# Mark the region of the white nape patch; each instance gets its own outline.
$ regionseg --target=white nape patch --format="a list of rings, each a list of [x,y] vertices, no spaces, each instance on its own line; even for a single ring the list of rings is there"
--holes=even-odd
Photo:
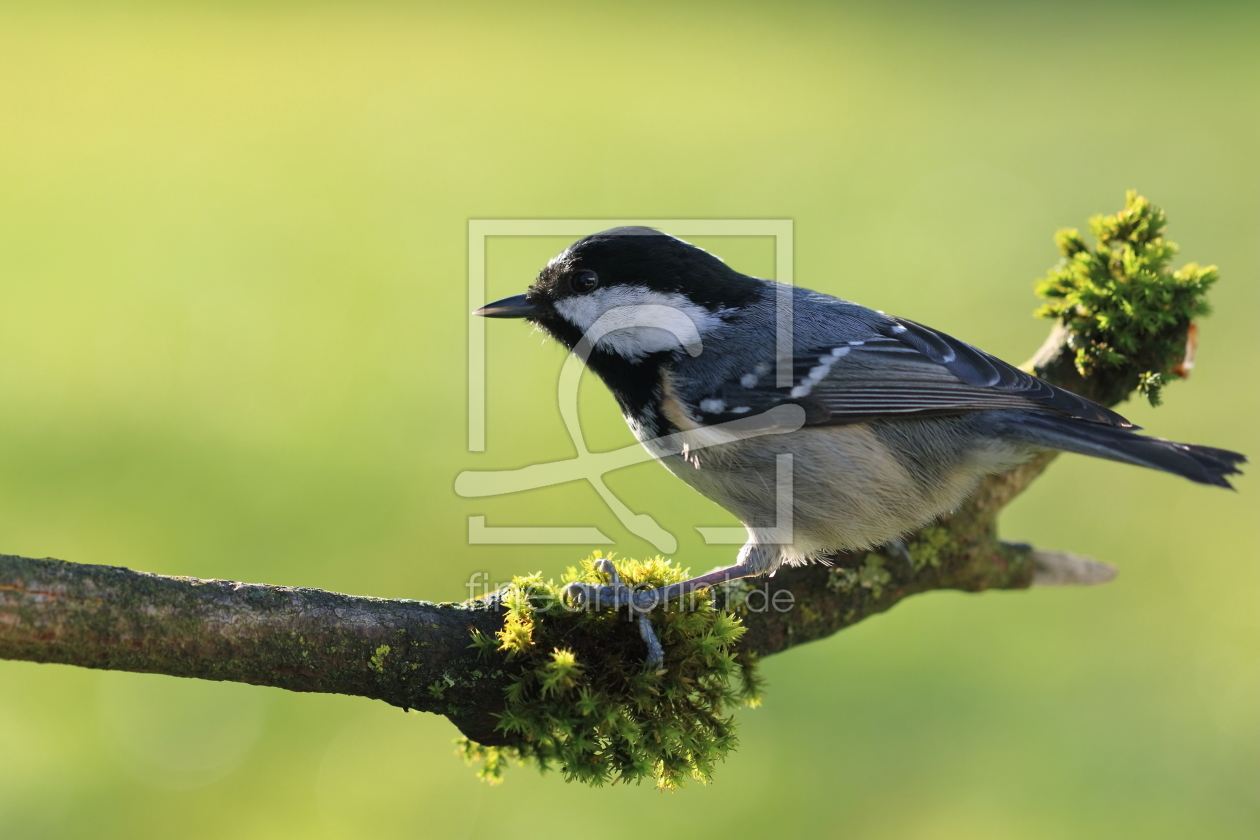
[[[699,405],[702,412],[713,414],[721,414],[725,409],[726,405],[725,400],[713,398],[708,398],[701,401]]]
[[[597,335],[590,336],[597,347],[616,353],[631,361],[637,361],[652,353],[692,348],[696,334],[702,337],[722,325],[719,315],[677,293],[660,292],[641,286],[613,286],[597,289],[589,294],[565,298],[555,302],[555,311],[585,334],[598,324]]]
[[[738,406],[730,409],[730,413],[735,414],[742,414],[750,412],[751,408],[747,406]]]
[[[760,377],[755,373],[750,373],[743,375],[740,379],[740,383],[744,388],[749,389],[755,388]]]
[[[905,333],[908,329],[904,326],[899,324],[894,324],[891,331],[895,334]]]

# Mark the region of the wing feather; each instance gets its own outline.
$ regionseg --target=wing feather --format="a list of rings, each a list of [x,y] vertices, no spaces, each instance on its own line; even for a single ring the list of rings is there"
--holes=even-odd
[[[1057,387],[953,337],[905,319],[890,318],[878,334],[861,341],[845,341],[800,352],[793,361],[794,385],[790,388],[773,388],[770,376],[742,377],[725,383],[696,407],[702,423],[720,422],[786,402],[804,405],[810,425],[854,423],[879,417],[954,414],[994,409],[1032,409],[1122,428],[1136,428],[1122,416],[1098,404]]]

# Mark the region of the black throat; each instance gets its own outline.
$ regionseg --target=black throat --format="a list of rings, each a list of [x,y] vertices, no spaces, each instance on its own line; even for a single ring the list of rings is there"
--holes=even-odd
[[[599,349],[594,349],[586,361],[587,367],[601,379],[617,401],[624,415],[653,434],[661,434],[657,409],[663,396],[661,389],[662,369],[673,361],[676,352],[666,351],[651,354],[636,362],[631,362],[617,354]]]
[[[623,415],[656,434],[660,434],[657,408],[662,398],[660,383],[662,368],[672,362],[676,354],[683,351],[662,351],[649,354],[635,361],[629,360],[619,354],[596,346],[590,350],[585,365],[601,379],[619,404]],[[573,353],[582,340],[582,331],[553,313],[547,312],[533,321]]]

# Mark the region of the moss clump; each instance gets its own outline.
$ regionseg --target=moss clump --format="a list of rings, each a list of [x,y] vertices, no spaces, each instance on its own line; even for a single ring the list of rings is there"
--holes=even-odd
[[[940,564],[940,557],[943,551],[948,548],[952,541],[951,535],[948,529],[937,526],[929,526],[920,530],[917,535],[917,539],[908,545],[907,549],[911,556],[914,568],[916,572],[926,567],[939,568]]]
[[[626,609],[593,612],[571,611],[560,596],[568,582],[604,583],[593,565],[598,553],[555,584],[536,575],[515,579],[501,596],[507,612],[498,638],[476,637],[473,643],[488,655],[526,664],[520,675],[506,690],[507,707],[497,727],[514,743],[507,747],[488,747],[466,740],[459,742],[466,759],[484,761],[478,775],[492,782],[500,780],[508,758],[537,765],[542,771],[557,766],[566,778],[595,785],[652,778],[660,788],[674,788],[694,779],[707,784],[715,766],[736,745],[735,726],[729,711],[741,703],[755,704],[760,693],[754,663],[733,650],[745,630],[736,616],[715,608],[707,598],[698,595],[653,611],[650,619],[665,649],[665,663],[655,672],[645,670],[645,646]],[[631,587],[651,588],[686,579],[688,572],[659,557],[642,561],[615,561],[622,580]]]
[[[1204,296],[1218,277],[1217,268],[1189,264],[1172,273],[1167,266],[1179,248],[1162,237],[1166,221],[1164,212],[1134,191],[1127,192],[1125,208],[1113,216],[1096,216],[1088,222],[1098,244],[1091,251],[1076,229],[1060,230],[1054,238],[1064,258],[1037,285],[1037,293],[1049,301],[1036,312],[1039,316],[1058,319],[1069,332],[1077,370],[1085,377],[1103,376],[1130,368],[1128,390],[1137,389],[1157,406],[1163,385],[1187,356],[1187,335],[1193,319],[1209,312]]]
[[[869,590],[872,596],[877,599],[881,597],[885,586],[892,582],[892,575],[884,567],[884,558],[876,553],[872,552],[865,555],[862,566],[850,568],[846,567],[834,567],[828,572],[827,588],[841,592],[852,592],[856,586]]]

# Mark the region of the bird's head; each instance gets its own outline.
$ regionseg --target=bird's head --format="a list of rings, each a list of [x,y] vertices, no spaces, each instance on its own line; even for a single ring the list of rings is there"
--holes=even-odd
[[[646,227],[621,227],[582,238],[550,261],[527,292],[483,306],[476,314],[487,317],[522,318],[533,323],[582,356],[598,354],[622,363],[636,364],[659,354],[685,350],[693,355],[699,352],[705,336],[720,328],[724,319],[764,295],[764,282],[729,269],[720,259],[685,241]]]

